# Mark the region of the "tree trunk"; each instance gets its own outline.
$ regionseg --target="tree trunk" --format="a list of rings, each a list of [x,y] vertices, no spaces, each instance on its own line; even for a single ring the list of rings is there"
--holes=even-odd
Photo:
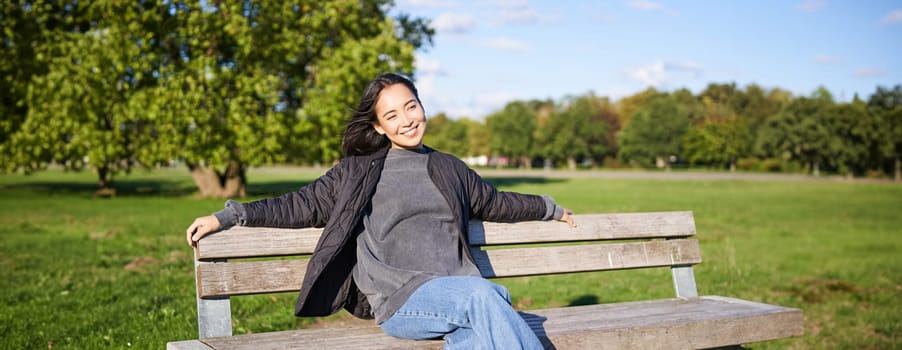
[[[531,158],[525,155],[520,157],[520,162],[522,167],[527,168],[525,169],[530,170],[532,169]]]
[[[895,160],[895,177],[894,177],[896,182],[902,182],[902,158],[901,160],[898,156]]]
[[[568,157],[567,159],[568,169],[572,171],[575,170],[576,170],[576,161],[574,157]]]
[[[819,161],[814,161],[813,164],[813,174],[814,176],[818,176],[820,175],[819,168]]]
[[[731,173],[735,173],[736,169],[736,164],[735,157],[731,157],[730,159],[729,168]]]
[[[187,164],[199,191],[199,196],[205,198],[223,198],[246,197],[246,185],[245,168],[239,161],[231,161],[222,173],[212,167],[191,163]]]
[[[98,188],[95,192],[94,195],[98,197],[116,197],[116,190],[112,186],[112,174],[108,166],[103,165],[97,168],[98,184]]]

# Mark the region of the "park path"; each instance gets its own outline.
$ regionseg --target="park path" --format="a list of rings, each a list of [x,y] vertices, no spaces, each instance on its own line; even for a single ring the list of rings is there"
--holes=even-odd
[[[498,169],[480,168],[475,170],[482,176],[487,177],[574,178],[640,179],[677,180],[741,180],[764,181],[818,181],[892,183],[892,179],[848,178],[843,176],[827,175],[816,176],[801,174],[753,173],[708,172],[690,171],[669,171],[615,170],[574,170],[514,169]]]

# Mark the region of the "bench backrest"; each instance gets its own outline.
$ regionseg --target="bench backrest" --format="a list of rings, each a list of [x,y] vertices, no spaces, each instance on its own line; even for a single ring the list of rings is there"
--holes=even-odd
[[[472,221],[469,228],[471,252],[483,276],[490,278],[653,267],[671,267],[677,297],[697,297],[692,265],[702,262],[697,240],[691,238],[696,232],[692,212],[673,212],[574,215],[577,228],[571,228],[564,223],[551,221],[534,221],[515,223],[501,223]],[[201,338],[232,335],[229,296],[238,295],[298,291],[306,269],[307,258],[313,252],[321,234],[321,229],[287,229],[236,227],[207,236],[198,243],[195,253],[199,331]],[[574,242],[568,246],[548,243]]]

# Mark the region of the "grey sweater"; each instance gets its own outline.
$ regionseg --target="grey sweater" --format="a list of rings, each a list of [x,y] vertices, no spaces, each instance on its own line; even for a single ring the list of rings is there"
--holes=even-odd
[[[360,290],[365,294],[373,309],[376,322],[381,323],[391,317],[417,288],[430,279],[443,276],[481,276],[474,263],[465,257],[464,246],[449,205],[427,173],[427,155],[412,151],[392,149],[388,153],[383,170],[369,209],[363,220],[365,231],[357,237],[357,264],[353,272],[355,282]]]

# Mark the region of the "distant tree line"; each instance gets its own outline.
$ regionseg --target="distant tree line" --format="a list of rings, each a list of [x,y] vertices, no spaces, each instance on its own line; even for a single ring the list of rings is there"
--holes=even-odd
[[[892,176],[899,181],[902,152],[902,86],[879,87],[865,100],[856,95],[851,102],[837,102],[827,89],[819,88],[809,96],[797,96],[778,88],[768,90],[754,84],[739,89],[735,83],[718,84],[713,82],[697,95],[685,89],[668,92],[649,89],[613,102],[608,98],[589,94],[567,97],[559,101],[514,101],[486,117],[484,122],[463,119],[455,120],[441,114],[431,118],[426,139],[428,144],[461,156],[487,155],[509,159],[513,165],[527,168],[537,165],[575,169],[580,166],[595,167],[671,167],[676,163],[684,166],[707,167],[734,171],[738,168],[763,171],[802,171],[816,175],[825,172],[850,176]]]

